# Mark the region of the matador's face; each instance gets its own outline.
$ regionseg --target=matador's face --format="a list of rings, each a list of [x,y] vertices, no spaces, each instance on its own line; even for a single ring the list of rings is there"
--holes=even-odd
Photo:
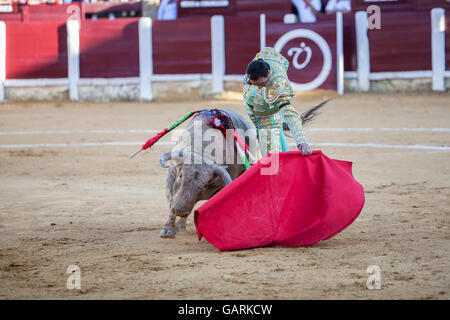
[[[259,89],[264,88],[267,83],[271,73],[271,70],[269,70],[267,76],[265,77],[261,77],[256,80],[253,80],[249,79],[250,83],[253,85],[258,86]]]

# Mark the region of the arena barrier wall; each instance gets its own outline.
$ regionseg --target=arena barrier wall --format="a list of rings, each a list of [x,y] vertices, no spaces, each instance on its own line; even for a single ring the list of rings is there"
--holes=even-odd
[[[381,30],[367,30],[367,12],[361,10],[355,14],[356,45],[356,58],[357,64],[356,71],[345,72],[344,78],[355,81],[350,85],[355,89],[361,91],[393,91],[404,89],[410,84],[414,90],[423,90],[444,91],[450,86],[445,79],[450,77],[450,73],[446,69],[446,50],[445,46],[446,28],[446,23],[445,9],[435,8],[430,11],[398,13],[386,13],[382,14]]]
[[[450,55],[446,55],[450,48],[449,32],[444,32],[450,20],[444,9],[433,9],[429,11],[383,14],[381,30],[367,30],[367,12],[337,14],[315,24],[285,23],[269,19],[263,14],[258,17],[226,17],[220,16],[178,19],[171,21],[153,21],[149,18],[136,18],[85,20],[75,16],[66,21],[0,21],[0,101],[12,101],[28,99],[113,100],[144,100],[163,99],[175,95],[189,95],[191,91],[202,96],[222,93],[227,82],[240,83],[248,63],[263,46],[274,46],[290,61],[288,74],[295,90],[332,89],[343,95],[344,90],[357,91],[397,90],[398,81],[419,81],[419,86],[412,84],[413,89],[444,91],[450,86],[450,72],[446,68],[450,62]],[[399,89],[405,89],[407,85],[401,84]],[[55,91],[50,94],[45,93],[47,89]],[[168,87],[176,88],[174,93]],[[27,94],[26,88],[33,89]]]
[[[77,17],[78,19],[83,20],[87,17],[95,19],[101,17],[109,17],[112,13],[119,16],[123,15],[141,17],[142,7],[141,2],[128,2],[124,3],[112,2],[99,2],[95,3],[75,2],[71,3],[53,4],[48,3],[29,5],[24,5],[19,8],[18,6],[13,6],[13,11],[8,13],[4,12],[0,12],[0,21],[20,21],[24,22],[43,21],[62,21],[64,22],[71,18]]]

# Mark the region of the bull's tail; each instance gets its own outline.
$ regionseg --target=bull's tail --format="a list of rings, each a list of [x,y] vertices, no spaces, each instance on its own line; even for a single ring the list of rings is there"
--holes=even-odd
[[[327,99],[322,102],[306,111],[301,114],[302,121],[303,127],[317,117],[320,113],[321,112],[317,112],[320,108],[324,106],[329,100],[330,102],[330,98]]]
[[[318,116],[321,113],[317,111],[332,99],[328,98],[320,103],[318,105],[314,106],[301,114],[302,124],[304,126],[308,124]],[[289,128],[286,123],[283,123],[283,127],[284,131],[289,131]]]

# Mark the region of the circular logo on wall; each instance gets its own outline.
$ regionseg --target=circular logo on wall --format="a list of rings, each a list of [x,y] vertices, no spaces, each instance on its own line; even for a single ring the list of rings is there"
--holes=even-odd
[[[297,91],[306,91],[315,89],[322,85],[326,80],[330,73],[332,65],[332,56],[330,48],[327,42],[317,33],[311,30],[305,29],[296,29],[288,32],[281,36],[275,44],[274,49],[281,53],[284,47],[293,40],[301,40],[298,42],[291,42],[298,47],[291,45],[290,43],[287,52],[287,56],[291,57],[292,61],[291,66],[296,70],[305,70],[314,61],[322,61],[322,66],[318,75],[314,77],[307,83],[299,83],[290,79],[293,89]],[[311,48],[308,44],[308,42],[319,48],[322,55],[322,58],[311,61],[316,51]]]

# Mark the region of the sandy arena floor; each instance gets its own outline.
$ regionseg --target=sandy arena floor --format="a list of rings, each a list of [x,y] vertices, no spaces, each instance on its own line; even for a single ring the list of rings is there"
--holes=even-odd
[[[360,217],[349,227],[336,237],[307,248],[288,248],[272,247],[221,253],[205,240],[198,242],[192,215],[188,220],[188,232],[177,234],[176,239],[161,239],[158,234],[168,214],[164,190],[166,172],[156,161],[170,146],[157,146],[131,160],[127,158],[138,146],[85,146],[91,142],[144,142],[154,134],[129,132],[133,129],[162,129],[191,110],[213,106],[234,109],[245,115],[241,102],[230,98],[219,101],[196,101],[165,103],[21,103],[0,105],[0,299],[342,299],[450,299],[450,149],[424,148],[411,149],[405,146],[414,145],[437,147],[450,145],[450,95],[399,95],[351,94],[340,97],[327,91],[297,96],[294,105],[301,112],[331,95],[334,99],[324,107],[322,114],[306,130],[310,143],[350,143],[346,146],[312,146],[333,158],[353,161],[355,178],[365,187],[366,203]],[[66,289],[68,265],[78,265],[81,271],[81,290]],[[369,290],[365,284],[368,278],[367,267],[377,264],[381,270],[381,290]],[[38,147],[34,144],[82,143],[77,146],[62,147],[54,146]],[[319,130],[327,128],[369,128],[355,131]],[[420,131],[404,130],[400,128],[428,128]],[[95,132],[91,130],[124,130]],[[167,135],[162,141],[172,141]]]

